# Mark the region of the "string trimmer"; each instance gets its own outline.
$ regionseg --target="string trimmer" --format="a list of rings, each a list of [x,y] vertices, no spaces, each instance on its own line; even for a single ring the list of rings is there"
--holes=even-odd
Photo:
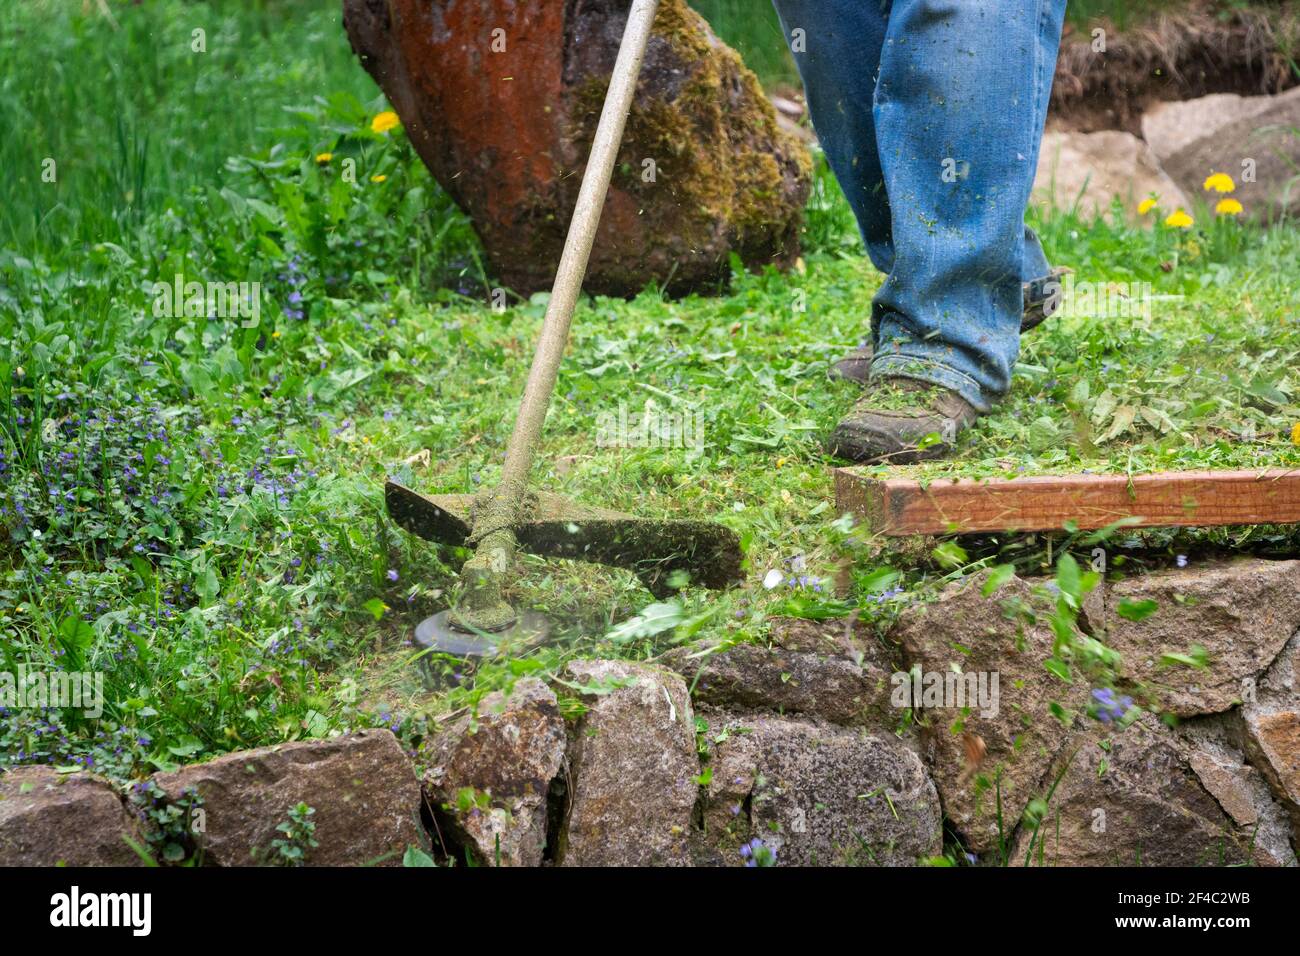
[[[505,598],[505,588],[519,549],[543,556],[572,558],[633,569],[653,594],[663,597],[686,579],[711,588],[725,587],[740,577],[741,550],[736,534],[725,527],[704,521],[644,519],[621,513],[580,505],[553,494],[527,492],[527,481],[549,405],[655,13],[658,0],[633,0],[554,283],[543,325],[497,487],[480,495],[425,496],[391,481],[386,488],[387,511],[401,527],[427,540],[476,549],[460,571],[460,599],[454,606],[427,619],[417,627],[416,640],[421,647],[460,655],[486,655],[539,642],[549,629],[545,617],[533,611],[517,612]]]

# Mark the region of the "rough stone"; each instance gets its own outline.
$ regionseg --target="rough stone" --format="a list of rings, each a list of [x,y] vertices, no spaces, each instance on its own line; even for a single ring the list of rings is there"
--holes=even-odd
[[[1253,116],[1267,108],[1275,100],[1274,96],[1256,96],[1246,97],[1233,93],[1217,93],[1193,99],[1157,102],[1143,114],[1141,122],[1142,136],[1160,162],[1165,161],[1203,137],[1211,136],[1228,123]]]
[[[1191,101],[1178,108],[1184,113],[1206,124],[1191,143],[1165,139],[1157,131],[1155,145],[1169,150],[1158,157],[1164,170],[1189,195],[1208,197],[1212,206],[1221,196],[1203,191],[1204,180],[1213,172],[1229,173],[1238,188],[1230,195],[1244,206],[1246,215],[1260,220],[1300,210],[1300,191],[1294,179],[1300,164],[1300,138],[1293,132],[1300,127],[1300,87],[1274,96],[1245,98],[1236,102],[1220,101],[1215,105]],[[1253,160],[1253,182],[1243,176],[1243,160]],[[1165,124],[1153,119],[1153,132]]]
[[[1106,643],[1123,656],[1122,676],[1153,691],[1157,705],[1183,717],[1224,711],[1242,699],[1259,674],[1267,668],[1300,625],[1300,561],[1242,559],[1155,572],[1110,583],[1110,612],[1106,627]],[[1161,664],[1164,653],[1188,654],[1196,644],[1205,648],[1210,658],[1205,668]],[[1143,621],[1129,621],[1116,612],[1124,601],[1154,600],[1159,608]]]
[[[143,863],[124,838],[128,837],[143,846],[143,840],[122,799],[107,781],[87,773],[60,773],[48,767],[19,767],[0,775],[0,866],[135,866]]]
[[[762,753],[759,740],[751,732],[730,734],[728,722],[734,718],[723,711],[705,705],[697,713],[709,723],[710,756],[701,817],[705,839],[699,842],[696,852],[702,847],[715,856],[714,864],[740,865],[742,861],[737,854],[725,857],[718,850],[736,850],[754,827],[749,815],[751,798],[759,772]]]
[[[478,863],[492,865],[499,859],[504,866],[539,866],[546,845],[547,797],[551,783],[561,770],[566,746],[566,730],[554,692],[536,678],[522,678],[509,692],[488,694],[478,704],[474,717],[465,717],[436,740],[431,748],[431,765],[423,780],[429,803],[441,810],[461,842],[469,847]],[[459,795],[468,790],[473,792],[472,808],[463,812],[458,805]],[[486,798],[486,805],[479,805],[479,798]]]
[[[343,0],[344,22],[353,48],[401,117],[413,145],[435,178],[469,216],[483,243],[493,271],[505,284],[522,293],[550,288],[631,0],[519,4],[490,0]],[[651,280],[672,291],[713,288],[728,275],[730,253],[752,267],[792,263],[798,255],[798,237],[811,180],[811,163],[805,146],[779,128],[774,109],[741,61],[682,0],[661,0],[584,283],[595,293],[636,294]]]
[[[1291,840],[1291,826],[1287,808],[1272,792],[1263,774],[1249,763],[1240,737],[1238,715],[1234,712],[1194,718],[1181,722],[1175,734],[1187,747],[1187,762],[1205,789],[1239,828],[1248,845],[1252,847],[1254,861],[1259,865],[1296,866],[1295,852]]]
[[[663,667],[617,660],[577,660],[566,665],[566,681],[575,686],[587,710],[579,720],[569,746],[572,795],[557,858],[565,866],[689,865],[688,832],[699,788],[696,779],[700,775],[691,702],[682,678]]]
[[[1139,204],[1152,193],[1158,195],[1160,207],[1170,212],[1177,208],[1189,208],[1187,194],[1164,172],[1148,146],[1128,132],[1108,130],[1093,133],[1048,132],[1043,137],[1032,201],[1061,211],[1077,207],[1081,215],[1109,213],[1113,199],[1119,198],[1130,218],[1136,218]]]
[[[949,675],[955,669],[969,679],[983,674],[990,695],[997,677],[997,706],[983,710],[972,698],[945,700],[953,706],[923,708],[921,732],[923,753],[943,802],[945,814],[965,838],[966,846],[978,854],[995,848],[1000,840],[1009,838],[1011,828],[1037,790],[1043,774],[1070,732],[1048,709],[1054,701],[1073,713],[1086,706],[1088,689],[1079,682],[1067,686],[1042,666],[1052,654],[1053,636],[1046,615],[1055,601],[1055,590],[1014,577],[986,599],[981,592],[987,576],[980,574],[948,586],[933,604],[917,605],[905,611],[890,636],[903,645],[905,665],[926,675]],[[1085,605],[1094,619],[1100,614],[1100,590],[1093,591]],[[1015,613],[1018,606],[1035,611],[1039,620],[1031,625]],[[969,748],[983,743],[983,760],[972,761]],[[1000,832],[996,807],[1000,789],[1003,824]]]
[[[1269,713],[1251,709],[1244,716],[1250,753],[1279,798],[1284,801],[1293,815],[1300,814],[1300,709]],[[1300,828],[1297,833],[1300,840]]]
[[[1258,775],[1254,768],[1240,762],[1231,764],[1200,752],[1190,755],[1189,765],[1205,788],[1219,803],[1222,808],[1238,825],[1247,826],[1258,823],[1259,815],[1251,796],[1251,778]]]
[[[1235,763],[1192,750],[1191,741],[1147,715],[1126,729],[1115,730],[1095,725],[1073,736],[1061,751],[1042,787],[1048,809],[1039,830],[1041,841],[1027,822],[1017,832],[1009,860],[1013,865],[1084,866],[1212,866],[1251,863],[1271,866],[1296,865],[1275,805],[1250,779],[1238,756]],[[1247,818],[1254,814],[1257,823],[1239,826],[1205,785],[1195,766],[1209,760],[1214,760],[1222,777],[1212,785],[1221,792],[1232,789],[1228,803]]]
[[[302,802],[314,808],[315,839],[321,844],[307,854],[306,865],[363,865],[377,862],[399,866],[409,845],[428,849],[428,841],[419,820],[422,793],[413,768],[391,731],[368,730],[341,737],[297,742],[230,754],[151,778],[172,797],[193,787],[202,799],[206,827],[199,840],[204,865],[243,866],[264,862],[277,835],[276,827],[287,819],[291,808]]]
[[[1234,740],[1244,749],[1253,766],[1257,768],[1291,818],[1294,844],[1300,850],[1300,632],[1296,633],[1254,687],[1248,686],[1244,704],[1231,714]]]
[[[809,714],[842,724],[871,724],[885,728],[897,723],[902,714],[890,707],[890,677],[897,668],[892,651],[852,619],[819,621],[789,618],[772,620],[769,646],[742,643],[702,656],[697,648],[682,648],[665,655],[664,663],[683,674],[693,689],[694,699],[737,709],[768,709],[787,714]]]
[[[938,796],[919,756],[903,741],[891,734],[871,734],[863,728],[849,728],[814,719],[786,718],[764,713],[731,713],[708,707],[701,712],[708,724],[712,773],[704,800],[703,832],[696,835],[696,858],[701,864],[744,865],[740,847],[756,837],[776,852],[776,865],[912,865],[941,851],[942,825]]]

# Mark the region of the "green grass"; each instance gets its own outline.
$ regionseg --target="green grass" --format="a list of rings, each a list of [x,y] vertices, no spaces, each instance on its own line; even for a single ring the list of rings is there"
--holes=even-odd
[[[696,0],[687,4],[702,15],[721,39],[740,53],[746,64],[767,87],[776,84],[799,86],[799,77],[776,11],[770,0]]]
[[[113,5],[119,28],[71,3],[6,4],[0,12],[4,126],[0,232],[0,666],[104,671],[105,717],[19,711],[0,715],[0,760],[90,764],[119,780],[219,752],[376,724],[391,726],[415,749],[433,720],[520,673],[553,671],[575,654],[648,657],[681,640],[761,640],[770,613],[839,614],[856,607],[883,627],[909,594],[1006,555],[984,547],[913,561],[836,514],[821,438],[854,399],[854,389],[826,381],[827,365],[865,336],[869,300],[877,285],[832,179],[810,209],[803,272],[736,276],[728,296],[667,301],[652,288],[632,300],[588,299],[579,311],[534,478],[541,487],[637,514],[710,517],[738,529],[748,546],[748,582],[724,595],[688,590],[634,627],[617,627],[653,602],[630,573],[526,557],[513,597],[564,619],[555,643],[524,658],[472,666],[435,660],[432,691],[415,677],[408,637],[418,619],[444,606],[461,554],[403,535],[384,517],[381,488],[388,474],[437,492],[473,492],[494,482],[544,307],[543,295],[493,310],[474,237],[398,133],[377,135],[368,123],[385,104],[350,53],[333,2]],[[1299,463],[1288,431],[1299,420],[1300,234],[1288,226],[1264,234],[1224,223],[1203,232],[1121,227],[1061,216],[1039,223],[1051,256],[1091,282],[1150,282],[1161,299],[1151,319],[1058,319],[1028,338],[1011,401],[963,441],[958,467],[969,472]],[[186,279],[263,282],[262,322],[153,316],[150,283]],[[704,450],[600,447],[597,423],[621,406],[696,413],[704,423]],[[208,54],[190,53],[190,30],[207,23]],[[1132,424],[1105,439],[1121,406],[1135,409]],[[57,183],[40,181],[43,158],[57,160]],[[345,159],[357,162],[357,185],[341,180]],[[760,583],[775,568],[787,575],[772,591]],[[1214,541],[1247,544],[1266,529]],[[1016,559],[1041,563],[1041,541]]]

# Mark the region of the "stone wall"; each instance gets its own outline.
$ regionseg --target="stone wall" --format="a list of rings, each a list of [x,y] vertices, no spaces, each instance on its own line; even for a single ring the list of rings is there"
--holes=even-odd
[[[911,865],[940,856],[977,865],[1295,865],[1300,831],[1300,561],[1240,560],[1158,572],[1110,583],[1083,602],[1082,628],[1124,655],[1118,688],[1064,682],[1043,667],[1054,640],[1046,615],[1058,597],[1051,583],[1012,578],[986,596],[983,577],[969,578],[906,610],[884,642],[853,620],[776,620],[767,643],[674,650],[656,662],[573,660],[553,686],[530,676],[484,699],[425,746],[423,780],[390,732],[382,730],[242,752],[155,776],[124,796],[89,774],[20,767],[0,778],[0,865],[129,864],[141,859],[127,842],[157,850],[149,809],[168,804],[201,809],[203,826],[185,838],[187,857],[209,866],[273,863],[277,827],[300,802],[313,806],[316,841],[305,860],[311,865],[397,864],[412,846],[442,860],[490,865]],[[926,675],[939,675],[948,695],[899,689],[902,673],[927,688]],[[1159,606],[1149,617],[1119,612],[1150,600]],[[975,697],[952,700],[959,673]]]

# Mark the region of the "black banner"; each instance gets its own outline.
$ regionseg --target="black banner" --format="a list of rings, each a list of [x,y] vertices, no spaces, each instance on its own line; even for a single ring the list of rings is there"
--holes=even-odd
[[[408,930],[415,925],[435,943],[440,934],[472,932],[477,923],[495,944],[503,933],[527,936],[579,920],[584,936],[603,927],[624,931],[655,911],[665,921],[656,932],[693,934],[689,927],[710,913],[731,913],[738,938],[780,930],[771,920],[801,934],[843,933],[843,917],[877,919],[943,934],[968,932],[995,920],[1010,925],[1055,927],[1074,933],[1199,934],[1227,942],[1236,934],[1261,929],[1277,932],[1294,926],[1297,873],[1288,870],[1238,869],[787,869],[605,870],[583,869],[509,870],[459,869],[261,869],[0,870],[0,908],[24,939],[31,934],[94,936],[125,944],[235,936],[257,942],[341,942],[340,931]]]

